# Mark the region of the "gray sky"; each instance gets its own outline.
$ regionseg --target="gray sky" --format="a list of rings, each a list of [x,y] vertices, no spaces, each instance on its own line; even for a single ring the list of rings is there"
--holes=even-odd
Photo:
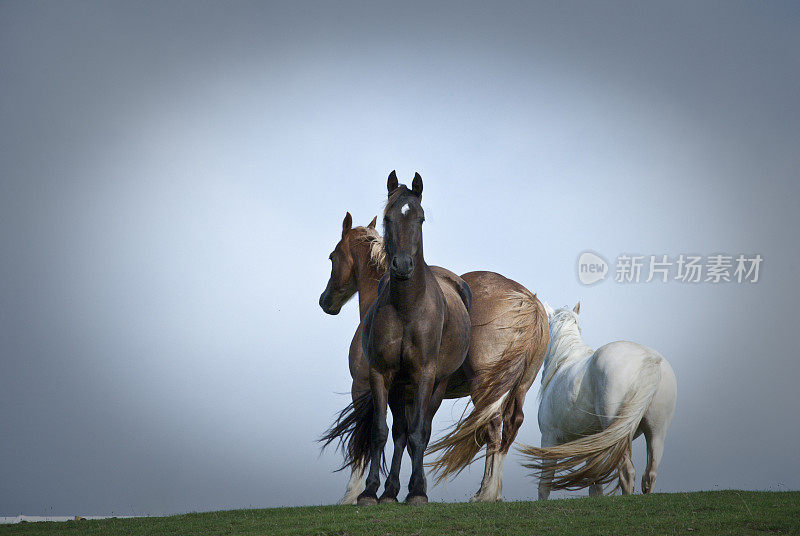
[[[363,226],[381,209],[387,172],[396,168],[403,182],[419,171],[425,179],[426,259],[459,272],[488,268],[519,281],[555,306],[582,300],[583,335],[590,346],[627,338],[656,348],[670,360],[678,378],[680,399],[656,487],[658,491],[728,488],[800,489],[796,330],[800,257],[797,250],[800,141],[800,10],[795,3],[564,3],[540,4],[256,3],[2,2],[0,9],[0,375],[0,514],[144,514],[245,507],[332,503],[342,494],[346,480],[332,451],[320,457],[314,440],[348,399],[347,349],[358,317],[355,302],[331,318],[317,307],[345,210]],[[765,258],[758,284],[579,284],[575,258],[589,248],[612,260],[619,254],[760,254]],[[505,465],[505,499],[534,498],[536,484],[513,458]],[[464,501],[478,488],[483,466],[429,493],[434,500]],[[538,443],[536,382],[529,395],[520,441]],[[464,405],[444,403],[436,422],[446,427]],[[638,474],[643,470],[643,442],[635,443]]]

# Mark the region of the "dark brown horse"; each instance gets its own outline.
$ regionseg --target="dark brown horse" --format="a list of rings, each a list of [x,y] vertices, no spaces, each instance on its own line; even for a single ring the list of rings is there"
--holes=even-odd
[[[548,341],[547,317],[540,302],[522,285],[493,272],[470,272],[462,276],[472,290],[471,339],[467,360],[449,380],[445,398],[473,397],[474,409],[454,430],[430,448],[444,452],[434,465],[441,478],[456,474],[470,463],[482,447],[486,444],[485,471],[479,491],[472,497],[472,501],[496,501],[501,499],[503,462],[523,420],[522,408],[526,395],[542,364]],[[364,454],[368,441],[368,430],[357,427],[356,410],[368,411],[369,374],[360,343],[363,321],[367,311],[377,295],[378,282],[387,270],[382,238],[376,230],[376,218],[366,227],[352,227],[352,218],[348,212],[343,221],[341,239],[330,256],[332,263],[331,277],[320,299],[320,307],[329,314],[336,314],[357,291],[361,321],[351,343],[349,357],[353,401],[322,439],[328,443],[338,439],[343,441],[346,461],[351,473],[346,492],[339,502],[353,505],[362,488],[365,461],[358,453]]]
[[[365,490],[359,495],[358,504],[376,504],[385,443],[388,437],[387,407],[391,407],[394,422],[399,424],[398,433],[394,435],[395,450],[381,501],[395,501],[400,487],[399,479],[400,463],[407,444],[411,455],[412,467],[407,504],[417,504],[427,502],[423,457],[431,435],[432,420],[444,397],[449,377],[461,367],[468,352],[470,329],[469,308],[471,304],[471,294],[468,285],[456,275],[442,269],[433,270],[424,260],[422,228],[424,213],[421,204],[422,180],[418,173],[414,177],[411,190],[399,183],[393,171],[387,182],[389,197],[384,214],[384,245],[389,265],[389,274],[380,281],[377,297],[364,319],[361,343],[369,366],[370,387],[373,403],[370,449],[370,463]]]

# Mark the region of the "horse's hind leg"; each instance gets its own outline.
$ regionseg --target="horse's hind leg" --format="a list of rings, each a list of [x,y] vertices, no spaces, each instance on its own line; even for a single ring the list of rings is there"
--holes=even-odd
[[[547,500],[551,491],[551,484],[554,473],[553,469],[548,468],[555,464],[555,460],[545,460],[542,462],[543,468],[540,475],[538,487],[538,500]],[[546,448],[554,446],[557,444],[553,435],[546,432],[542,432],[541,445],[542,448]]]
[[[339,504],[345,505],[356,504],[358,496],[363,489],[366,466],[359,464],[355,464],[351,466],[351,472],[344,496],[339,500]],[[352,398],[354,402],[364,390],[369,388],[368,381],[364,383],[358,382],[354,379],[351,389]]]
[[[496,502],[501,500],[502,484],[502,468],[506,453],[500,453],[500,446],[502,422],[501,414],[498,412],[486,426],[486,453],[484,474],[480,488],[476,494],[470,500],[470,502]]]
[[[499,412],[487,426],[487,452],[484,475],[479,492],[469,500],[472,502],[482,501],[493,502],[498,502],[502,500],[502,476],[504,462],[509,450],[515,439],[524,419],[524,414],[522,410],[528,385],[518,388],[506,396],[514,396],[513,402],[506,405],[505,414]]]
[[[657,476],[658,466],[662,457],[665,439],[664,435],[649,435],[645,432],[647,447],[647,464],[645,472],[642,477],[642,493],[651,493]]]
[[[502,489],[503,465],[509,450],[516,437],[524,419],[523,406],[526,394],[531,382],[524,385],[517,387],[515,391],[507,394],[515,398],[510,404],[505,405],[505,413],[498,413],[487,426],[487,451],[484,475],[480,490],[469,501],[474,502],[480,501],[493,502],[502,501]]]
[[[347,486],[345,495],[340,499],[339,504],[345,505],[356,504],[358,496],[362,489],[365,469],[362,465],[354,464],[351,468],[351,474]]]
[[[505,458],[505,454],[500,452],[500,446],[502,419],[499,413],[486,425],[486,454],[484,475],[482,480],[480,489],[470,500],[470,502],[497,502],[500,498],[502,487],[502,466]]]
[[[402,457],[407,445],[407,423],[405,411],[404,391],[402,387],[391,391],[389,395],[389,405],[392,412],[393,420],[392,428],[393,448],[393,453],[389,475],[387,477],[384,492],[380,498],[379,502],[383,503],[388,502],[397,502],[397,498],[400,488],[399,472],[401,467]]]
[[[603,494],[603,485],[594,483],[594,484],[590,485],[589,490],[589,496],[602,496]]]
[[[650,493],[653,489],[657,474],[659,464],[663,454],[666,435],[674,414],[676,393],[674,374],[669,366],[662,362],[662,380],[650,406],[645,414],[640,427],[645,436],[647,447],[647,466],[642,478],[642,493]]]
[[[618,467],[619,480],[623,495],[628,495],[633,493],[634,489],[635,473],[635,469],[631,459],[631,453],[629,449],[624,458]]]

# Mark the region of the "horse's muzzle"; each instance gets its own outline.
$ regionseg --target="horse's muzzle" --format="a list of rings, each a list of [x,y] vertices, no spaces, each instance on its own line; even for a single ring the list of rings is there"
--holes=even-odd
[[[408,254],[397,254],[392,259],[390,266],[391,274],[398,279],[403,280],[407,280],[412,276],[414,269],[414,261],[412,256]]]
[[[326,290],[326,291],[322,293],[319,300],[319,304],[322,310],[326,313],[332,315],[336,315],[340,312],[341,308],[334,308],[331,297],[331,293]]]

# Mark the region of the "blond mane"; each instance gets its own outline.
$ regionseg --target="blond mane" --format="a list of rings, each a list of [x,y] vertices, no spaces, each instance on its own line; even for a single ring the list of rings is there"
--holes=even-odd
[[[360,230],[363,230],[363,234],[357,237],[356,241],[363,241],[368,242],[369,246],[370,260],[377,268],[386,268],[386,255],[383,242],[383,238],[377,230],[371,227],[361,227]]]

